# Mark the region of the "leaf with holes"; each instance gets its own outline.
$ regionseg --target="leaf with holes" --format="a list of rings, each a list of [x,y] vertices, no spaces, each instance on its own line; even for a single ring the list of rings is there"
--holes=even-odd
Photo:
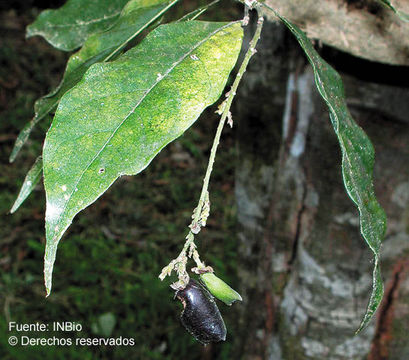
[[[35,102],[35,116],[21,131],[16,140],[14,147],[10,156],[10,162],[14,161],[18,153],[28,138],[35,125],[54,110],[62,96],[70,89],[78,83],[88,68],[95,63],[111,60],[134,38],[166,12],[169,8],[175,4],[178,0],[171,1],[167,0],[131,0],[122,11],[121,15],[117,22],[109,29],[104,32],[91,35],[87,40],[81,50],[71,56],[67,64],[64,76],[62,81],[56,90]]]
[[[360,216],[360,229],[361,233],[374,255],[373,285],[372,292],[366,312],[357,332],[366,327],[377,309],[383,297],[383,284],[380,271],[380,247],[386,231],[386,216],[384,211],[377,201],[374,191],[373,183],[374,149],[369,139],[365,133],[354,121],[347,107],[341,78],[337,72],[319,56],[306,36],[297,26],[277,14],[284,23],[296,37],[313,67],[316,85],[330,112],[330,118],[342,151],[342,172],[345,187],[349,196],[358,208]]]
[[[46,224],[45,279],[47,294],[50,293],[53,266],[59,241],[77,213],[92,203],[107,190],[120,175],[134,175],[143,170],[163,147],[178,137],[193,124],[203,110],[219,98],[240,51],[243,33],[240,22],[220,23],[190,21],[159,26],[138,45],[111,63],[96,63],[88,70],[79,84],[64,95],[57,109],[55,117],[45,139],[43,154],[44,180],[47,201]]]
[[[37,35],[41,35],[52,45],[60,50],[69,51],[76,49],[82,45],[89,35],[106,29],[112,25],[119,17],[122,9],[129,0],[68,0],[67,3],[58,9],[46,10],[41,13],[34,22],[27,27],[26,34],[27,38]]]

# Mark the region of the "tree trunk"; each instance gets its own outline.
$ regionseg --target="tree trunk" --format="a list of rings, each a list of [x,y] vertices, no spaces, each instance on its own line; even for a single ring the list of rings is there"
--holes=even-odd
[[[349,106],[355,119],[369,135],[376,149],[375,187],[379,199],[387,213],[389,226],[382,254],[386,293],[382,306],[370,327],[358,335],[353,335],[364,313],[371,289],[372,263],[371,254],[359,232],[359,214],[343,188],[341,169],[341,155],[336,137],[329,120],[328,110],[315,88],[313,74],[290,35],[282,26],[267,23],[258,51],[251,63],[239,93],[233,115],[238,129],[239,156],[236,177],[236,192],[239,226],[239,274],[242,285],[243,304],[238,322],[239,336],[235,346],[238,358],[286,360],[309,359],[341,360],[366,359],[372,360],[405,358],[408,353],[407,340],[409,307],[405,297],[409,291],[409,261],[404,257],[409,247],[409,177],[407,141],[409,133],[408,120],[409,89],[364,82],[343,74]]]

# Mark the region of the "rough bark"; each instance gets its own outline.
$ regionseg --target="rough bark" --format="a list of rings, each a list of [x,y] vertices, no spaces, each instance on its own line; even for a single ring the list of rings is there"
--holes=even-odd
[[[281,14],[297,24],[307,33],[310,38],[317,39],[324,43],[366,59],[396,65],[409,65],[409,24],[404,22],[391,10],[381,5],[375,0],[327,0],[318,2],[314,0],[266,0],[266,3],[275,9]],[[405,0],[396,0],[392,2],[397,9],[409,13],[409,3]],[[275,18],[271,12],[266,12],[270,19]]]
[[[269,227],[265,226],[268,210],[274,191],[275,164],[279,155],[279,147],[281,136],[281,117],[285,103],[287,77],[289,72],[295,65],[292,59],[302,59],[301,54],[294,56],[288,55],[296,48],[284,28],[275,24],[266,23],[263,36],[258,46],[258,53],[251,65],[240,88],[233,115],[237,124],[239,143],[239,159],[236,174],[236,194],[238,210],[238,220],[242,230],[238,234],[240,242],[239,256],[240,260],[239,273],[243,286],[241,290],[244,305],[239,308],[242,312],[239,319],[239,340],[236,347],[238,357],[242,354],[249,359],[260,359],[264,357],[265,350],[269,345],[275,322],[276,299],[271,298],[277,293],[272,288],[271,274],[272,262],[272,241]],[[287,249],[287,245],[283,241],[279,243]]]
[[[407,141],[409,134],[407,119],[409,98],[408,89],[363,82],[349,76],[344,76],[348,102],[354,116],[372,139],[377,153],[375,176],[376,191],[389,219],[388,233],[383,250],[383,271],[386,282],[386,296],[377,318],[366,331],[354,336],[369,297],[371,284],[371,255],[359,233],[357,212],[344,190],[340,166],[341,156],[338,143],[329,121],[327,110],[315,88],[311,68],[306,65],[287,32],[280,26],[268,24],[258,53],[251,65],[239,94],[234,115],[238,130],[239,159],[236,175],[236,192],[240,233],[239,266],[244,302],[239,321],[240,340],[236,347],[239,358],[286,360],[309,359],[343,360],[362,359],[376,360],[405,358],[409,347],[404,339],[408,329],[409,306],[405,297],[409,291],[407,252],[409,248],[409,178]]]

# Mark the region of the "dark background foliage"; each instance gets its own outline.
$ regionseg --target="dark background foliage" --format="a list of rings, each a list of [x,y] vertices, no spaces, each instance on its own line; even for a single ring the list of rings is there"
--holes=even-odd
[[[0,140],[1,144],[0,245],[0,305],[2,312],[0,319],[0,359],[131,359],[200,358],[204,348],[185,332],[178,320],[182,305],[175,299],[168,279],[162,283],[157,277],[162,267],[178,254],[183,244],[192,211],[199,196],[209,150],[218,119],[213,109],[207,111],[199,122],[182,137],[162,151],[149,168],[136,177],[123,177],[95,204],[79,215],[61,243],[55,268],[53,294],[45,300],[42,267],[45,240],[44,231],[45,198],[42,184],[38,186],[24,205],[13,215],[7,214],[27,171],[36,157],[41,151],[42,141],[51,119],[47,119],[40,124],[14,164],[8,164],[8,157],[18,132],[33,115],[33,102],[58,84],[69,54],[55,50],[38,36],[25,41],[25,28],[42,9],[59,7],[64,1],[14,1],[0,4]],[[200,235],[199,246],[207,261],[215,267],[220,275],[233,286],[237,284],[235,266],[235,205],[233,193],[234,145],[234,130],[226,130],[212,181],[212,216],[209,220],[209,228]],[[94,328],[101,316],[108,313],[115,317],[115,325],[110,336],[135,338],[135,347],[11,347],[7,344],[8,332],[7,321],[27,323],[61,321],[75,321],[82,324],[82,333],[56,334],[62,337],[101,337]],[[234,311],[220,304],[229,332],[229,339],[234,335]],[[187,3],[175,10],[174,18],[193,9],[195,4]],[[227,343],[218,353],[220,358],[226,358],[229,348]],[[40,333],[28,334],[37,338]]]
[[[27,171],[39,153],[51,118],[41,122],[13,165],[7,163],[17,133],[32,116],[34,101],[57,85],[62,75],[68,54],[55,50],[38,36],[25,41],[25,26],[32,22],[42,9],[62,6],[62,0],[0,2],[0,310],[0,359],[225,359],[320,359],[355,360],[354,352],[369,354],[369,360],[403,359],[407,353],[409,271],[407,238],[409,228],[408,205],[404,202],[408,195],[407,142],[409,131],[407,123],[409,96],[408,68],[368,62],[317,43],[320,52],[341,74],[346,82],[347,99],[353,115],[373,140],[377,154],[375,173],[376,192],[389,217],[389,228],[384,247],[383,268],[387,295],[368,333],[356,340],[353,334],[368,299],[370,283],[370,253],[359,234],[356,210],[346,195],[342,184],[339,147],[329,123],[327,110],[314,89],[311,96],[294,93],[290,134],[294,135],[299,120],[297,95],[313,105],[309,128],[305,130],[306,151],[299,159],[293,159],[289,151],[293,138],[282,140],[282,121],[289,76],[308,77],[306,62],[298,46],[288,32],[276,25],[267,24],[258,53],[252,60],[233,108],[234,128],[225,128],[210,185],[212,209],[207,228],[201,232],[198,243],[201,256],[225,280],[243,294],[245,302],[229,307],[219,305],[228,329],[226,343],[202,347],[180,326],[179,315],[182,307],[169,288],[170,278],[161,283],[157,277],[162,267],[179,253],[201,186],[211,143],[218,120],[214,107],[207,110],[192,128],[162,151],[147,169],[136,177],[122,177],[94,204],[78,215],[60,244],[55,269],[52,295],[46,299],[43,281],[44,224],[45,198],[41,183],[15,215],[8,214]],[[135,339],[135,347],[25,347],[8,345],[8,322],[33,323],[37,322],[74,321],[82,325],[82,332],[31,333],[27,336],[101,337],[101,323],[107,316],[116,322],[109,336]],[[338,275],[345,285],[368,287],[350,299],[340,298],[318,283],[308,284],[308,270],[303,269],[301,250],[309,253],[326,276]],[[241,8],[227,1],[204,16],[211,20],[236,19],[242,16]],[[288,299],[308,300],[303,294],[312,291],[311,307],[289,316],[284,305]],[[168,18],[176,18],[197,7],[196,1],[182,1]],[[335,355],[338,344],[345,342],[350,345],[339,355]],[[341,319],[347,313],[354,320],[346,323]],[[300,312],[307,320],[303,323],[298,321]],[[311,205],[316,197],[320,199],[319,206]],[[325,316],[317,317],[313,311],[321,311]],[[351,214],[343,219],[339,214]]]

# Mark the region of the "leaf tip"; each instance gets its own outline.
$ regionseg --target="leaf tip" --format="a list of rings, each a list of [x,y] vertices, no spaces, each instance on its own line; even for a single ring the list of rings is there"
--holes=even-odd
[[[26,27],[25,38],[26,39],[28,39],[34,36],[35,35],[35,31],[33,31],[33,25],[35,23],[31,23],[33,24],[30,24]]]
[[[44,270],[44,281],[45,289],[46,295],[45,293],[45,298],[47,298],[49,297],[51,293],[52,281],[51,279],[52,273],[50,274],[48,270],[45,267]]]
[[[9,159],[9,163],[13,163],[15,160],[19,151],[18,150],[20,149],[16,149],[16,146],[14,146],[10,154]]]
[[[14,202],[10,210],[9,209],[9,214],[11,215],[15,213],[19,208],[22,203],[21,198],[21,189],[20,192]]]
[[[44,282],[46,293],[46,298],[51,294],[52,282],[53,267],[54,265],[56,254],[56,245],[52,246],[48,243],[47,242],[44,258]]]

